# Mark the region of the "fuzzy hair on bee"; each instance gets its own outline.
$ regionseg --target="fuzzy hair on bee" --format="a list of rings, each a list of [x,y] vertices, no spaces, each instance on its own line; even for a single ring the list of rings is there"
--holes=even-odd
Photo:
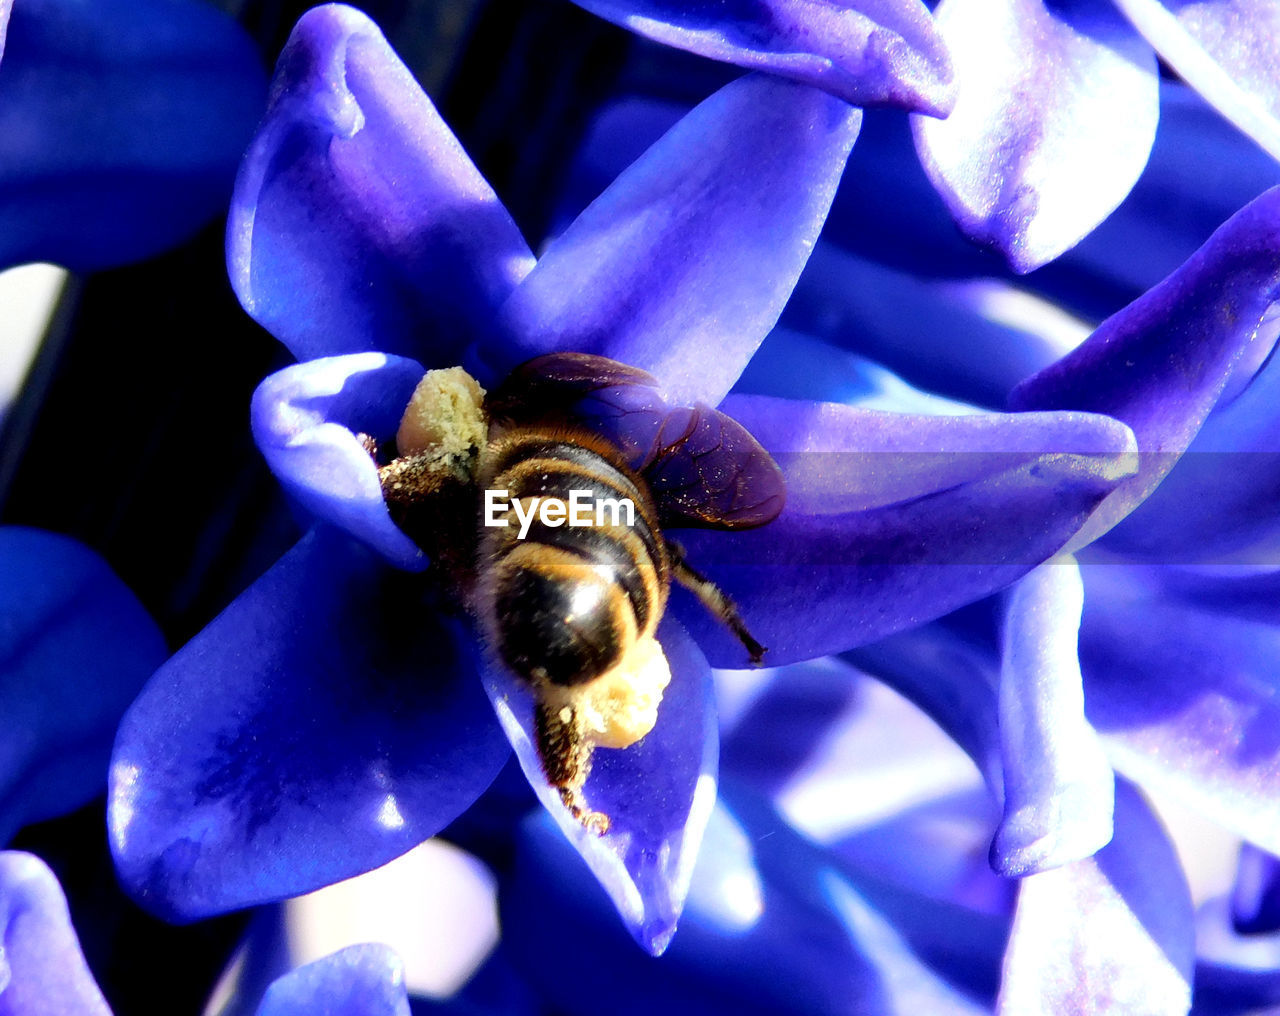
[[[653,730],[672,673],[656,636],[674,578],[690,589],[739,636],[754,664],[764,655],[727,596],[685,562],[679,548],[662,534],[665,516],[697,513],[700,525],[741,529],[782,509],[777,496],[762,509],[742,497],[743,484],[712,487],[701,502],[658,497],[624,448],[574,413],[600,391],[620,388],[630,395],[657,391],[650,375],[603,357],[555,353],[520,366],[491,397],[461,367],[429,371],[415,389],[390,450],[369,441],[392,518],[431,558],[433,572],[465,602],[495,660],[531,691],[534,702],[534,742],[545,777],[573,818],[600,836],[609,831],[610,817],[590,807],[583,794],[596,748],[626,749]],[[733,422],[706,408],[691,427],[684,416],[659,449],[653,473],[661,483],[685,457],[690,466],[704,462],[705,421],[711,421],[713,437],[732,452],[726,476],[733,482],[743,475],[765,476],[750,488],[770,493],[782,484],[771,459]],[[634,507],[633,516],[593,525],[563,525],[577,496]],[[506,499],[486,526],[481,522],[483,491],[502,491]],[[689,469],[672,488],[689,500]]]

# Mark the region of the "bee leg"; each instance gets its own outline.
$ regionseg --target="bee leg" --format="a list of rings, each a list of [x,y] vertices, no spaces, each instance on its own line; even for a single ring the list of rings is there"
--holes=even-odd
[[[558,792],[563,803],[573,817],[598,836],[602,836],[609,830],[610,820],[606,814],[590,810],[580,794],[591,769],[592,746],[581,735],[579,718],[573,707],[566,705],[558,707],[538,701],[535,712],[535,731],[536,745],[546,779]]]
[[[760,666],[767,649],[752,636],[732,599],[708,578],[696,570],[688,563],[683,548],[676,542],[667,539],[666,544],[674,578],[683,586],[697,596],[704,606],[730,628],[746,649],[752,666]]]

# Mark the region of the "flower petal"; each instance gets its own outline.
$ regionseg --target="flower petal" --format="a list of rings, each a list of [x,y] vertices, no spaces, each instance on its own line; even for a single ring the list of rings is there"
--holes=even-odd
[[[672,404],[719,403],[778,317],[812,248],[859,127],[861,114],[821,92],[769,76],[753,74],[722,89],[681,120],[556,239],[502,310],[511,340],[491,343],[476,352],[495,376],[527,359],[560,350],[600,354],[649,371],[660,380]]]
[[[8,1016],[47,1014],[51,1016],[111,1016],[111,1012],[102,996],[85,961],[68,912],[66,901],[55,876],[41,860],[30,854],[10,851],[0,853],[0,1010]]]
[[[1191,1004],[1191,983],[1194,960],[1194,924],[1189,890],[1172,846],[1156,818],[1135,789],[1121,781],[1116,788],[1116,838],[1096,856],[1022,879],[997,1012],[1011,1016],[1025,1013],[1112,1012],[1150,1016],[1184,1016]]]
[[[863,409],[922,415],[961,415],[978,411],[974,407],[914,388],[876,362],[822,340],[780,326],[772,331],[750,362],[735,386],[735,393],[768,395],[791,399],[837,402]]]
[[[837,4],[808,0],[755,0],[727,5],[706,0],[678,3],[668,0],[574,0],[593,13],[655,41],[746,68],[764,70],[821,88],[857,106],[889,105],[944,117],[955,102],[955,86],[946,48],[926,7],[915,0],[841,0]]]
[[[1080,645],[1088,718],[1104,738],[1114,766],[1131,778],[1182,797],[1207,816],[1271,852],[1280,852],[1280,706],[1277,702],[1275,660],[1280,650],[1280,572],[1246,576],[1195,576],[1174,568],[1124,566],[1107,563],[1084,568],[1086,595]]]
[[[875,413],[832,404],[790,402],[762,397],[732,396],[724,410],[744,424],[778,460],[787,478],[787,506],[779,518],[759,529],[734,533],[682,531],[675,533],[694,567],[705,572],[734,599],[754,636],[770,650],[766,660],[772,666],[841,651],[935,617],[1004,587],[1059,550],[1102,498],[1132,469],[1132,435],[1116,421],[1084,414],[923,417]],[[674,607],[717,666],[744,666],[746,653],[722,625],[681,592],[672,597]]]
[[[16,527],[0,527],[0,713],[4,718],[4,736],[0,740],[0,842],[7,841],[20,826],[70,811],[103,793],[112,741],[120,718],[147,679],[168,655],[163,635],[136,598],[98,555],[67,537]]]
[[[182,241],[227,204],[235,167],[261,112],[266,82],[252,41],[236,23],[207,4],[180,0],[23,0],[13,11],[5,39],[3,26],[7,3],[0,12],[0,39],[4,50],[0,82],[0,267],[35,260],[55,261],[79,271],[89,271],[149,256]]]
[[[1024,876],[1092,855],[1113,838],[1114,776],[1095,731],[1086,722],[1077,646],[1084,591],[1078,565],[1067,556],[1038,567],[1015,586],[1009,594],[1002,651],[999,702],[1004,779],[1004,816],[992,847],[992,867],[1003,875]]]
[[[667,953],[656,963],[629,945],[598,888],[584,884],[585,872],[544,815],[522,824],[516,866],[499,893],[502,921],[517,965],[559,1010],[584,1011],[581,1000],[588,998],[622,1016],[659,1012],[675,1014],[730,1011],[743,1014],[860,1014],[921,1013],[974,1016],[990,1010],[951,985],[914,950],[915,934],[930,924],[977,944],[993,979],[1002,937],[985,922],[896,886],[864,885],[832,856],[792,831],[766,804],[739,788],[730,788],[713,812],[680,929]],[[572,978],[564,975],[565,956],[572,957]]]
[[[1231,901],[1232,923],[1236,931],[1245,935],[1280,931],[1280,858],[1245,842],[1241,849],[1236,881]]]
[[[1090,319],[1101,319],[1140,296],[1190,257],[1222,222],[1265,189],[1280,182],[1280,165],[1230,126],[1189,89],[1167,80],[1161,82],[1160,121],[1148,164],[1128,198],[1081,243],[1023,280],[1025,284]],[[862,256],[913,274],[968,277],[1002,276],[1004,260],[965,241],[920,166],[909,128],[901,117],[869,112],[824,231],[824,239]]]
[[[1273,1010],[1280,1002],[1280,972],[1274,968],[1262,970],[1211,962],[1201,962],[1196,965],[1193,1013],[1197,1016],[1253,1016]]]
[[[1272,355],[1236,397],[1219,401],[1185,452],[1155,491],[1103,538],[1103,546],[1128,558],[1163,564],[1200,563],[1232,563],[1271,566],[1280,561],[1280,358]],[[1269,354],[1278,320],[1265,320],[1246,357]],[[1233,387],[1249,365],[1242,359],[1228,385]]]
[[[269,986],[257,1011],[257,1016],[309,1016],[321,1012],[328,1016],[409,1016],[410,1010],[402,962],[394,950],[380,942],[350,946],[280,977]]]
[[[1193,1012],[1198,1016],[1241,1016],[1271,1012],[1280,1001],[1280,937],[1272,933],[1241,933],[1232,926],[1231,909],[1226,898],[1216,897],[1201,904],[1197,913],[1197,962],[1195,974]]]
[[[988,634],[957,630],[954,623],[959,613],[934,623],[910,629],[842,654],[846,659],[894,689],[930,716],[974,761],[997,798],[1004,794],[998,707],[999,662]],[[981,610],[994,601],[987,601],[973,609]]]
[[[1207,100],[1274,157],[1280,160],[1280,72],[1275,56],[1280,43],[1280,9],[1264,0],[1115,0],[1118,6],[1168,63]]]
[[[1077,336],[1084,338],[1089,328],[1060,314],[1052,322],[1048,313],[1041,313],[1033,324],[1002,321],[991,312],[1001,301],[1031,303],[1032,298],[996,281],[961,283],[924,278],[917,272],[900,272],[849,254],[830,243],[820,242],[781,319],[785,325],[872,358],[902,375],[907,381],[929,390],[1002,409],[1012,388],[1023,379],[1057,360]]]
[[[661,955],[672,938],[688,891],[689,878],[715,797],[718,745],[710,670],[698,649],[674,619],[665,618],[658,633],[671,670],[671,680],[662,697],[657,724],[649,735],[627,749],[596,749],[584,796],[593,808],[610,816],[611,825],[605,836],[596,836],[571,817],[555,790],[547,784],[534,743],[532,699],[524,685],[497,666],[486,669],[485,687],[530,785],[607,892],[636,940],[653,955]]]
[[[143,692],[122,723],[112,764],[109,818],[112,844],[122,881],[145,905],[170,920],[189,920],[314,889],[381,865],[437,832],[477,798],[499,770],[509,751],[478,686],[472,639],[428,606],[419,580],[388,569],[344,535],[324,529],[314,531],[165,665]]]
[[[1167,79],[1161,82],[1160,122],[1148,164],[1127,200],[1080,244],[1027,281],[1038,280],[1042,288],[1096,318],[1108,315],[1155,285],[1192,255],[1226,218],[1280,180],[1280,165],[1228,124],[1191,89]]]
[[[953,56],[962,85],[956,107],[946,120],[918,117],[913,124],[922,163],[962,229],[973,240],[999,249],[1017,272],[1026,272],[1052,260],[1077,242],[1121,203],[1142,171],[1154,141],[1159,105],[1155,55],[1106,0],[1077,0],[1048,7],[1039,0],[944,0],[937,9],[938,23]]]
[[[369,352],[304,362],[284,369],[266,378],[254,394],[251,413],[254,438],[272,470],[288,493],[317,519],[338,527],[371,547],[397,568],[419,572],[430,563],[421,550],[392,520],[384,498],[375,463],[356,435],[363,432],[382,442],[393,437],[416,386],[425,372],[416,361]]]
[[[1092,733],[1079,714],[1079,691],[1071,702],[1069,643],[1075,634],[1070,611],[1065,619],[1047,617],[1070,593],[1071,579],[1067,565],[1044,565],[1014,590],[1004,637],[1015,653],[1002,662],[997,656],[995,634],[960,614],[846,653],[851,662],[890,685],[930,715],[975,761],[998,799],[1004,798],[1003,818],[989,854],[993,869],[1021,875],[1059,865],[1096,851],[1111,829],[1112,776],[1104,761],[1067,755],[1061,750],[1073,743],[1087,745]],[[1030,664],[1039,661],[1053,668],[1026,690],[1011,686],[1019,678],[1031,680]],[[971,609],[976,618],[985,617],[985,603]],[[1099,795],[1096,801],[1086,797],[1090,790]]]
[[[1280,294],[1280,187],[1265,193],[1226,222],[1194,256],[1167,279],[1103,323],[1088,340],[1057,363],[1019,385],[1010,396],[1013,409],[1073,409],[1107,413],[1132,426],[1143,454],[1138,473],[1120,485],[1073,543],[1078,547],[1110,529],[1157,486],[1190,442],[1218,400],[1238,360],[1253,341],[1264,314]]]
[[[798,832],[832,849],[866,875],[896,882],[935,899],[946,899],[989,914],[1012,915],[1012,881],[995,875],[988,862],[991,832],[1000,814],[971,758],[927,716],[890,687],[834,656],[776,669],[715,672],[722,743],[721,771],[724,781],[741,780],[768,798]],[[979,674],[980,710],[994,728],[996,707],[984,677]],[[999,784],[998,743],[991,737],[995,764]],[[995,995],[995,978],[979,990]],[[952,941],[948,947],[958,951],[962,944]]]
[[[433,367],[458,364],[465,345],[486,328],[495,308],[533,265],[533,258],[513,221],[373,22],[353,8],[332,4],[312,9],[299,20],[280,59],[267,115],[245,158],[236,185],[226,239],[231,281],[245,309],[301,359],[369,349],[411,355]]]

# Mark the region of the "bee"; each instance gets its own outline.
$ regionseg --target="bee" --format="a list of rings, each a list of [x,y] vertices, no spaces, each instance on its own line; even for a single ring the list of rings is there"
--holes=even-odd
[[[597,355],[561,353],[542,356],[519,366],[488,396],[463,368],[429,371],[418,385],[400,423],[392,456],[366,436],[392,518],[428,555],[449,589],[458,590],[497,661],[531,690],[534,700],[534,741],[544,774],[574,818],[600,836],[609,830],[609,816],[590,808],[582,795],[595,748],[628,748],[652,730],[671,671],[655,635],[674,580],[695,593],[741,640],[755,665],[767,651],[752,637],[730,598],[689,564],[665,529],[684,527],[739,529],[765,525],[781,512],[786,494],[781,472],[766,451],[737,422],[707,406],[669,408],[648,373]],[[577,510],[594,502],[595,517]]]

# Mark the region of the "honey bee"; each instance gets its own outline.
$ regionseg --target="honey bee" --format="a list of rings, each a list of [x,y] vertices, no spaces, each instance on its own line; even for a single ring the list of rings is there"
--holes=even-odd
[[[427,554],[449,588],[459,591],[497,661],[531,690],[534,700],[534,742],[545,776],[573,817],[600,836],[609,829],[609,816],[590,808],[582,795],[596,747],[627,748],[651,731],[671,671],[655,635],[674,579],[691,591],[735,632],[756,665],[767,651],[751,636],[729,597],[691,567],[663,529],[685,527],[740,529],[764,525],[780,513],[786,493],[781,473],[766,451],[737,422],[706,406],[670,409],[651,374],[599,356],[562,353],[545,355],[516,368],[489,397],[463,368],[429,371],[413,393],[391,450],[363,438],[375,460],[391,517]],[[577,510],[594,502],[595,518]]]

